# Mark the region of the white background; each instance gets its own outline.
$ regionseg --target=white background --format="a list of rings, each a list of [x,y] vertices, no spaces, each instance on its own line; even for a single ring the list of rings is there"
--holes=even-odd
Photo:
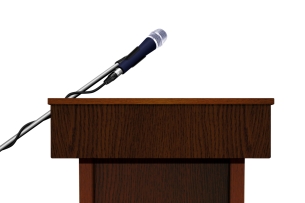
[[[304,203],[305,167],[303,163],[304,147],[304,117],[305,113],[304,94],[305,14],[305,4],[301,1],[203,1],[167,1],[163,0],[147,1],[124,0],[98,1],[31,1],[15,1],[0,1],[0,103],[0,144],[12,137],[26,123],[36,119],[49,110],[46,98],[60,98],[72,91],[77,90],[140,44],[150,32],[158,28],[164,29],[169,35],[165,45],[151,54],[135,67],[108,86],[94,94],[81,97],[108,98],[275,98],[275,103],[272,107],[272,159],[246,159],[245,192],[245,203],[258,203],[283,202]],[[59,202],[79,202],[78,167],[78,159],[50,159],[50,121],[48,120],[37,127],[18,141],[14,147],[0,153],[0,203],[27,202],[38,203]]]

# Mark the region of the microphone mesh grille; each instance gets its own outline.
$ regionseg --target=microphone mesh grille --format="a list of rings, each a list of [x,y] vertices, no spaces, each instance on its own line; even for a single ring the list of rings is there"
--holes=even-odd
[[[159,47],[163,45],[167,38],[167,35],[165,31],[161,29],[158,29],[150,33],[149,37],[153,38],[157,44],[157,47]]]

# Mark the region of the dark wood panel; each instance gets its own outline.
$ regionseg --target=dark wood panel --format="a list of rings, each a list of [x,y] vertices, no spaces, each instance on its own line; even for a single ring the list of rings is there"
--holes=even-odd
[[[79,162],[79,185],[80,203],[95,203],[94,198],[94,188],[95,184],[94,175],[94,167],[92,159],[80,159]]]
[[[184,162],[180,160],[123,160],[110,161],[104,160],[100,160],[94,164],[95,178],[95,203],[167,203],[171,202],[180,203],[229,203],[229,162],[224,160],[196,160]]]
[[[266,105],[52,105],[51,110],[52,117],[51,122],[51,152],[52,158],[266,158],[270,158],[271,114],[271,105]]]
[[[232,159],[230,163],[230,203],[244,203],[244,183],[245,165],[245,160],[243,159]]]
[[[275,103],[273,98],[101,98],[79,98],[75,99],[53,98],[48,99],[48,104],[52,105],[61,104],[155,104],[153,105],[160,104],[267,104],[271,105]]]

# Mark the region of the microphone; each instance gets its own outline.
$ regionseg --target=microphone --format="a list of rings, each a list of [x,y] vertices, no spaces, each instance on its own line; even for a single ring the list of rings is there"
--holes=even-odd
[[[119,69],[120,67],[125,74],[127,71],[138,63],[146,57],[146,56],[157,48],[162,46],[166,40],[167,39],[167,35],[165,31],[161,29],[154,30],[156,31],[151,32],[149,36],[137,47],[133,50],[130,54],[123,58],[123,60],[119,62]]]
[[[113,81],[122,74],[125,74],[128,70],[136,65],[142,60],[150,53],[159,47],[161,47],[165,42],[167,38],[167,35],[165,31],[161,29],[158,29],[152,32],[151,32],[149,36],[137,47],[130,53],[126,56],[114,63],[117,64],[119,64],[118,65],[117,69],[106,78],[104,82],[106,84],[108,84]]]

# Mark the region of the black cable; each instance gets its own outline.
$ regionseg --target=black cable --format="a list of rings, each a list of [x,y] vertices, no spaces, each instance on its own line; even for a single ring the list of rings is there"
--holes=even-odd
[[[65,98],[67,98],[71,96],[71,95],[78,94],[78,95],[82,94],[86,94],[93,93],[97,91],[117,78],[119,76],[115,73],[113,72],[108,75],[108,76],[101,85],[94,89],[90,91],[78,91],[69,93]],[[7,149],[13,146],[21,136],[21,132],[27,127],[33,123],[35,121],[32,121],[26,124],[21,128],[12,142],[2,150],[2,151]],[[45,118],[42,122],[50,118],[52,116],[48,116],[50,117]]]
[[[84,94],[88,94],[93,93],[97,91],[103,87],[103,86],[107,85],[116,79],[119,75],[114,72],[112,72],[112,74],[111,72],[105,80],[104,80],[102,84],[93,90],[89,91],[78,91],[69,93],[65,98],[69,98],[72,95],[78,94],[76,95]]]
[[[35,121],[32,121],[26,124],[21,128],[12,142],[2,150],[2,151],[7,149],[13,146],[21,136],[21,132],[27,127],[33,123]],[[86,94],[93,93],[97,91],[103,87],[104,85],[109,84],[104,82],[104,83],[95,89],[90,91],[84,91],[72,92],[68,94],[65,98],[67,98],[72,95],[77,94]],[[50,116],[48,117],[44,120],[42,121],[44,121],[50,118]]]
[[[97,91],[103,87],[103,86],[107,84],[105,83],[101,84],[100,86],[93,90],[89,91],[78,91],[69,93],[65,98],[67,98],[71,96],[71,95],[78,94],[78,95],[82,94],[86,94],[93,93]]]
[[[21,128],[12,142],[12,143],[2,150],[5,150],[13,146],[20,137],[21,136],[21,132],[27,127],[33,123],[35,121],[31,121],[33,122],[30,122],[26,124]]]
[[[21,134],[23,130],[34,122],[36,121],[32,121],[26,124],[21,128],[12,142],[2,150],[2,151],[7,149],[13,146],[21,136]],[[46,118],[42,121],[42,122],[50,118],[50,116]]]

